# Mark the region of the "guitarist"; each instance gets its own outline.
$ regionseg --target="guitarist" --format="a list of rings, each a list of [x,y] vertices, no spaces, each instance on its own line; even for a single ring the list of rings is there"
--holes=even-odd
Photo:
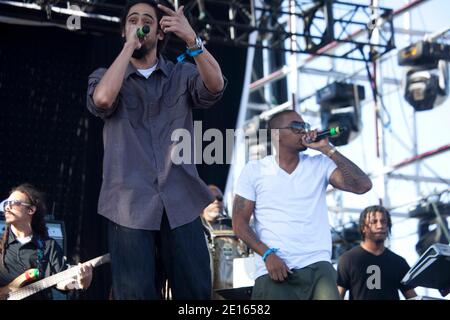
[[[63,251],[54,239],[50,238],[44,219],[46,208],[43,194],[30,184],[22,184],[12,190],[7,200],[2,202],[0,211],[4,211],[6,226],[3,236],[0,242],[0,299],[5,299],[8,292],[14,289],[17,284],[16,277],[21,283],[21,274],[30,269],[39,269],[39,277],[29,280],[37,280],[57,273],[65,269]],[[57,290],[67,290],[76,288],[83,289],[89,288],[92,278],[92,265],[81,266],[77,277],[57,284]],[[46,290],[32,295],[29,299],[52,299],[51,290]]]

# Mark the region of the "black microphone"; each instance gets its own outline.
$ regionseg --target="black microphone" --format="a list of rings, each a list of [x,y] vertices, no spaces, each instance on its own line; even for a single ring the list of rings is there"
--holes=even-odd
[[[145,37],[150,31],[150,27],[148,25],[144,25],[142,28],[138,28],[136,31],[137,37],[141,39]]]
[[[309,139],[308,138],[306,142],[309,143],[316,142],[320,140],[328,137],[332,137],[340,135],[342,133],[348,129],[345,127],[335,126],[337,127],[332,127],[328,129],[321,131],[318,132],[315,140],[313,141]]]

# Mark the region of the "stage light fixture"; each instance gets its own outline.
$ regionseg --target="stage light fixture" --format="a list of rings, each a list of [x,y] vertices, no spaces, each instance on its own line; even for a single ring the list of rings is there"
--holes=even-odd
[[[409,215],[410,217],[419,219],[418,226],[418,237],[419,239],[415,247],[418,254],[421,255],[433,244],[438,243],[448,244],[449,240],[446,235],[450,232],[447,219],[450,215],[450,203],[439,201],[435,204],[440,216],[439,220],[429,200],[424,200],[409,210]]]
[[[448,62],[450,59],[450,46],[438,43],[426,41],[420,41],[405,48],[399,51],[398,56],[398,62],[400,66],[406,66],[404,85],[404,99],[417,111],[423,111],[430,110],[444,102],[449,94],[449,81]]]
[[[359,230],[358,223],[354,221],[346,224],[342,226],[336,228],[332,228],[331,232],[332,236],[332,260],[337,261],[342,254],[356,246],[360,244],[361,240],[361,236]]]
[[[334,145],[339,146],[346,145],[355,138],[360,133],[362,128],[360,110],[360,101],[365,99],[365,94],[364,87],[350,83],[335,82],[315,92],[316,94],[316,100],[320,107],[321,120],[323,128],[338,126],[348,128],[345,131],[336,137],[330,138],[330,140]]]

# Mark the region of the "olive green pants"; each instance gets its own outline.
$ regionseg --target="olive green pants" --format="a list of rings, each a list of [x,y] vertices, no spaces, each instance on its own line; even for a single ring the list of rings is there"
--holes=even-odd
[[[293,269],[292,272],[284,282],[276,282],[271,279],[268,274],[259,277],[255,280],[255,284],[252,293],[252,300],[340,300],[341,298],[337,289],[336,280],[337,275],[335,270],[329,262],[322,261],[312,264],[300,269]]]

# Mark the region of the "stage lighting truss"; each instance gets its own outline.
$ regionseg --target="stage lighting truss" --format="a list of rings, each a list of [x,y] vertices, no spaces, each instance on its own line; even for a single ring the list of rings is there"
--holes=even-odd
[[[5,21],[19,24],[36,25],[49,25],[67,28],[68,19],[75,16],[80,18],[81,31],[86,32],[120,33],[120,17],[127,0],[117,1],[104,0],[106,1],[94,0],[90,1],[84,0],[72,0],[68,1],[56,0],[31,0],[27,1],[11,0],[0,0],[0,22]]]
[[[185,12],[197,32],[208,42],[229,46],[267,48],[286,52],[313,54],[362,61],[372,61],[395,47],[392,9],[330,0],[313,1],[309,0],[187,0],[177,2],[185,7]],[[4,17],[40,22],[45,15],[47,21],[65,27],[68,17],[75,13],[69,8],[80,8],[81,25],[84,32],[119,32],[119,18],[126,1],[98,0],[93,1],[81,0],[62,1],[58,0],[6,1],[0,0],[0,11]],[[321,53],[321,49],[332,43],[341,43],[338,49]],[[259,32],[256,42],[249,41],[249,35],[255,31]]]
[[[200,1],[190,1],[186,6],[186,10],[196,30],[200,30],[202,37],[208,41],[232,46],[264,48],[298,53],[319,54],[326,56],[362,61],[372,61],[395,47],[394,43],[393,18],[391,9],[330,0],[315,1],[297,0],[293,1],[269,0],[226,1],[222,0],[204,0]],[[329,52],[320,52],[320,49],[334,42],[339,42],[344,44],[340,49]],[[259,32],[256,43],[249,43],[249,34],[255,31]],[[290,23],[296,21],[296,29],[292,31]],[[198,3],[202,3],[201,9]]]
[[[409,216],[413,218],[432,218],[438,215],[443,216],[450,216],[450,189],[447,189],[442,192],[437,194],[434,194],[423,199],[409,209]]]

